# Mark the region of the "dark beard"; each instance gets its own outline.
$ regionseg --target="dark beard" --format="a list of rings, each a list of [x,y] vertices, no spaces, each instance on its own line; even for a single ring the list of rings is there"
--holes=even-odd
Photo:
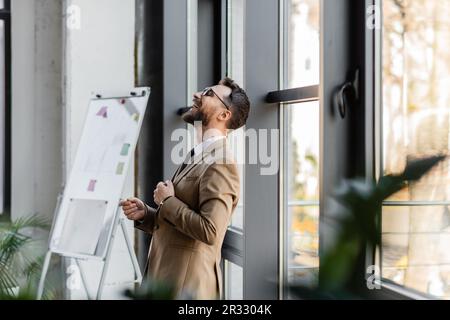
[[[195,112],[192,108],[189,111],[182,115],[182,119],[187,123],[192,125],[196,122],[201,122],[203,126],[207,126],[209,123],[209,118],[201,109],[197,109]]]

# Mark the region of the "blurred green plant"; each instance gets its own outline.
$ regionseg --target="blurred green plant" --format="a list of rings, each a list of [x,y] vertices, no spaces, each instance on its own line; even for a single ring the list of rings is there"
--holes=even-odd
[[[167,283],[155,280],[145,280],[140,287],[134,290],[127,289],[124,293],[125,297],[135,300],[176,300],[176,292],[173,286]]]
[[[39,255],[36,245],[38,241],[32,237],[33,233],[36,229],[47,230],[49,227],[49,223],[46,219],[35,216],[24,218],[20,218],[12,222],[4,222],[0,223],[0,299],[35,299],[36,287],[44,257]],[[52,294],[47,291],[47,298],[51,298]]]
[[[295,284],[289,288],[294,297],[302,299],[354,299],[362,298],[348,290],[353,276],[358,272],[358,258],[364,256],[367,246],[378,247],[381,243],[381,216],[382,202],[406,186],[419,180],[435,166],[447,157],[440,155],[430,157],[408,161],[405,170],[400,174],[383,176],[378,183],[370,183],[363,179],[346,180],[339,187],[334,198],[335,204],[328,213],[327,217],[323,222],[330,231],[335,234],[335,239],[322,255],[319,271],[319,283],[317,287],[313,288]]]

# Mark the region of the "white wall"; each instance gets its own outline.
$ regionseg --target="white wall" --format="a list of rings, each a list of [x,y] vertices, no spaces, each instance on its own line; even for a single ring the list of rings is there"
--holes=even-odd
[[[57,196],[68,173],[76,151],[92,90],[115,94],[125,92],[134,86],[134,43],[135,15],[134,0],[12,0],[12,200],[12,219],[36,213],[51,217],[55,208]],[[132,265],[128,258],[123,237],[119,235],[114,248],[104,298],[122,298],[123,283],[133,279]],[[68,5],[78,5],[81,10],[81,28],[77,30],[68,30],[64,18]],[[90,291],[94,293],[99,279],[99,264],[85,263],[81,266],[86,270]],[[133,169],[129,171],[124,196],[133,195]],[[86,299],[82,289],[68,293],[71,298]],[[133,239],[133,228],[129,223],[129,235]]]
[[[135,0],[66,0],[64,11],[71,6],[78,6],[80,14],[80,29],[68,28],[65,22],[63,26],[65,42],[64,64],[65,84],[64,90],[65,146],[65,173],[68,174],[81,134],[91,92],[98,92],[115,95],[125,93],[134,86],[134,48],[135,26]],[[122,283],[133,279],[133,270],[127,254],[124,240],[121,236],[116,239],[106,288],[104,298],[122,298],[121,293],[126,285]],[[98,282],[101,263],[83,263],[82,270],[89,270],[87,277],[91,293],[95,291]],[[133,180],[134,173],[131,168],[127,178],[124,196],[133,195]],[[85,298],[82,290],[71,291],[72,298]],[[133,240],[133,230],[131,222],[129,228],[129,235]],[[76,23],[71,25],[76,27]]]
[[[56,203],[56,196],[61,188],[62,164],[62,116],[61,93],[62,40],[61,17],[61,0],[13,0],[12,5],[12,167],[11,213],[12,219],[33,214],[39,214],[51,217]]]

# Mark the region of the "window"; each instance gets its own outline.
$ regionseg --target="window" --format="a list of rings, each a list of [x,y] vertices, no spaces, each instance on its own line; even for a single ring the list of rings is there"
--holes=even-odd
[[[241,128],[231,133],[228,138],[228,142],[230,146],[233,151],[233,154],[237,162],[240,179],[241,186],[240,191],[240,198],[234,213],[232,217],[231,224],[230,228],[234,230],[239,232],[243,232],[244,228],[244,203],[245,175],[245,128]]]
[[[245,9],[244,0],[229,0],[225,2],[227,6],[226,15],[226,32],[227,46],[226,71],[227,75],[237,82],[240,86],[244,86],[244,7]],[[245,154],[245,127],[234,131],[229,138],[230,145],[237,162],[241,180],[241,192],[239,202],[232,218],[231,227],[241,231],[243,230],[244,212],[244,180],[245,174],[244,170]]]
[[[319,82],[319,0],[290,0],[285,2],[285,13],[283,25],[284,43],[283,49],[285,61],[283,75],[285,89],[284,93],[297,91],[297,98],[290,98],[282,99],[283,124],[284,130],[283,134],[284,162],[283,182],[284,188],[283,194],[284,204],[283,216],[284,224],[283,257],[284,281],[286,285],[297,283],[304,285],[313,285],[317,283],[319,260],[318,250],[319,238],[319,146],[320,129],[318,93],[317,89]],[[285,297],[289,297],[289,292],[284,292]]]
[[[232,132],[228,138],[228,143],[237,162],[241,184],[239,201],[232,217],[231,224],[224,241],[223,252],[225,272],[224,273],[224,293],[225,299],[243,299],[243,250],[245,187],[245,145],[246,141],[245,136],[245,127]],[[223,37],[225,40],[225,52],[223,74],[233,79],[241,86],[245,88],[244,77],[244,28],[245,0],[223,0],[222,5]]]
[[[10,75],[10,39],[10,1],[5,1],[0,1],[0,129],[0,210],[0,214],[4,212],[7,209],[9,200],[9,182],[8,171],[9,163],[8,159],[9,151],[9,144],[8,140],[9,132],[9,107]]]
[[[243,268],[229,261],[225,261],[225,266],[224,271],[226,281],[225,286],[225,300],[243,300]]]
[[[287,55],[287,61],[288,67],[286,71],[287,75],[287,81],[286,88],[292,88],[305,87],[319,84],[319,65],[320,61],[319,34],[319,0],[286,0],[286,28],[289,28],[285,31]]]
[[[222,15],[224,30],[222,36],[225,40],[225,48],[226,56],[222,57],[224,61],[224,67],[221,73],[230,77],[236,81],[239,85],[244,86],[244,11],[244,0],[223,0],[222,5],[223,11]],[[190,105],[192,97],[191,93],[203,88],[198,88],[199,76],[198,67],[202,64],[198,62],[199,25],[200,13],[203,12],[202,7],[208,7],[209,3],[196,0],[189,0],[187,3],[187,33],[188,37],[187,42],[188,61],[187,66],[188,71],[187,98],[187,105]],[[239,202],[232,217],[231,228],[235,231],[243,233],[244,205],[244,187],[245,183],[244,179],[245,145],[245,127],[232,132],[228,137],[228,141],[237,162],[241,181],[241,190]],[[188,143],[187,150],[191,149],[194,145],[195,130],[192,125],[187,125],[189,132],[187,139]]]
[[[319,105],[318,101],[286,105],[288,131],[286,142],[287,163],[286,172],[287,186],[286,231],[286,247],[287,279],[288,283],[300,281],[307,284],[313,284],[317,281],[319,261],[318,251],[319,241],[319,191],[318,187],[319,175]]]
[[[409,160],[418,157],[440,153],[448,154],[450,146],[450,75],[450,46],[448,42],[450,35],[450,23],[448,19],[450,12],[450,3],[446,1],[405,1],[383,0],[382,73],[382,173],[387,174],[401,171]],[[441,298],[450,299],[450,253],[448,249],[450,245],[450,162],[446,161],[437,167],[419,182],[406,188],[393,196],[384,203],[382,218],[382,277],[395,283],[414,290]]]

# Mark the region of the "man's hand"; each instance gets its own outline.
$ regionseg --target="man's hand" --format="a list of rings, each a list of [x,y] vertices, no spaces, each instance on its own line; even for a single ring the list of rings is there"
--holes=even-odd
[[[154,191],[154,200],[157,205],[160,205],[162,201],[171,196],[175,196],[174,187],[171,180],[167,180],[166,182],[161,182],[157,185],[155,190]]]
[[[137,198],[128,198],[128,199],[120,201],[119,205],[122,206],[124,213],[129,220],[141,220],[145,217],[146,211],[145,205],[144,202]]]

